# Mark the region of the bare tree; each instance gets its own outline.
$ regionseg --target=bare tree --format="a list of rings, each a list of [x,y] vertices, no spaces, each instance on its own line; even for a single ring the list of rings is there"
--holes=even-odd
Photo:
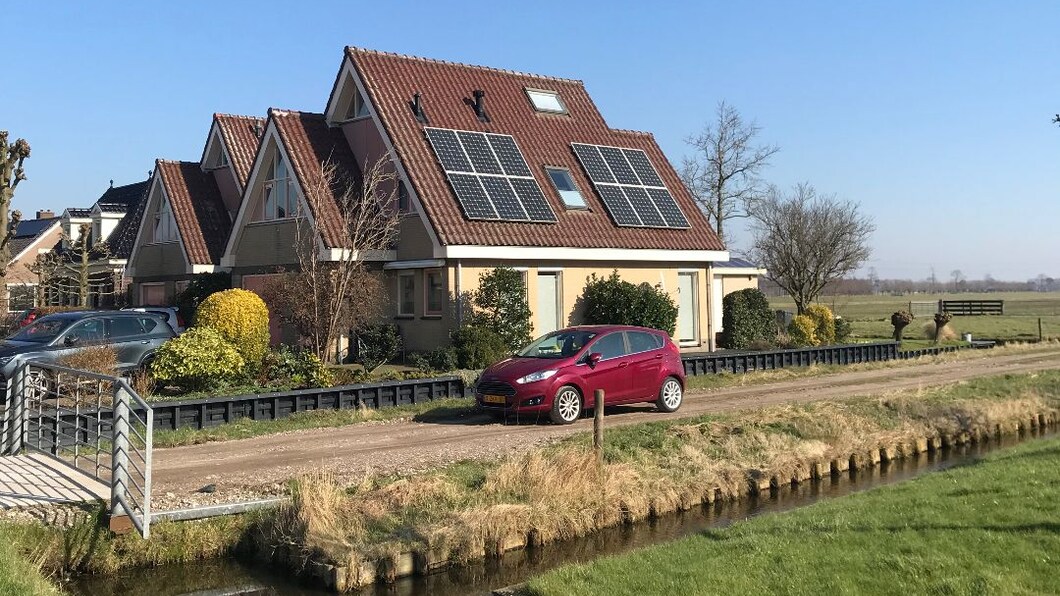
[[[755,145],[754,140],[761,128],[754,122],[745,122],[736,109],[723,101],[716,107],[716,120],[708,124],[700,134],[687,137],[686,142],[695,149],[694,155],[683,160],[681,178],[714,226],[718,236],[724,239],[724,223],[731,219],[748,217],[749,207],[764,195],[764,189],[760,174],[780,147],[771,145]]]
[[[753,240],[751,254],[768,272],[768,277],[792,297],[800,314],[820,295],[825,286],[856,270],[871,255],[868,240],[875,228],[870,218],[861,214],[856,203],[838,200],[834,195],[819,195],[811,184],[805,183],[798,185],[787,195],[775,188],[770,189],[767,197],[755,203],[751,209]]]
[[[954,292],[958,292],[960,290],[962,282],[966,279],[961,270],[955,269],[950,274],[953,281],[953,288]]]
[[[51,278],[50,287],[60,295],[61,301],[79,306],[90,306],[91,297],[101,298],[113,295],[117,290],[113,278],[113,273],[108,270],[99,270],[96,263],[109,257],[110,251],[105,242],[97,241],[93,236],[90,224],[83,223],[79,225],[77,238],[73,238],[64,231],[62,235],[62,243],[66,248],[56,255],[57,268],[50,272]],[[46,262],[42,262],[39,267],[43,269]]]
[[[325,162],[304,189],[310,213],[299,212],[296,217],[296,246],[299,270],[287,274],[268,290],[268,301],[279,318],[297,330],[303,343],[323,360],[327,361],[330,352],[346,332],[378,316],[386,295],[381,275],[369,267],[370,258],[375,254],[392,248],[397,234],[399,218],[396,208],[396,178],[389,166],[388,155],[367,167],[359,183],[353,180],[332,162]],[[325,247],[322,238],[322,218],[334,218],[327,225],[337,231],[341,247]]]
[[[8,131],[0,130],[0,287],[6,287],[6,278],[11,258],[10,241],[15,236],[21,216],[20,212],[11,210],[15,189],[21,181],[26,179],[23,163],[30,155],[30,144],[24,139],[20,139],[10,144]],[[6,302],[6,292],[0,292],[0,302]],[[7,304],[0,304],[5,313]]]

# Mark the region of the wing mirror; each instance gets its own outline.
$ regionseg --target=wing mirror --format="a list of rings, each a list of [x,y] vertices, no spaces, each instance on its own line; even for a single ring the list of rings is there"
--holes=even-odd
[[[589,354],[586,361],[588,365],[593,370],[600,361],[601,361],[602,357],[601,353],[594,352]]]

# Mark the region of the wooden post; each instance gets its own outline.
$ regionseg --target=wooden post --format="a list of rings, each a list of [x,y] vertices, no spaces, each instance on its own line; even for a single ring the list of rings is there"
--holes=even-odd
[[[603,451],[603,431],[604,409],[604,390],[597,388],[594,392],[594,426],[593,445],[598,458],[602,463]]]
[[[1039,342],[1043,342],[1043,335],[1042,320],[1039,316],[1038,320]]]

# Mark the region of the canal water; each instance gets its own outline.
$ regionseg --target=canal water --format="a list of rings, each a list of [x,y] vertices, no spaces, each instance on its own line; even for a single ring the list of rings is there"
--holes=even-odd
[[[362,596],[460,596],[472,594],[487,594],[494,589],[524,582],[537,575],[567,563],[586,562],[600,557],[669,541],[759,515],[786,511],[820,501],[911,479],[920,475],[975,461],[986,453],[1013,445],[1023,440],[1056,435],[1055,429],[976,445],[968,445],[882,464],[875,467],[774,491],[771,495],[715,504],[664,516],[650,521],[607,529],[587,537],[509,553],[502,557],[466,567],[453,568],[425,577],[406,578],[392,585],[380,585],[362,592]],[[65,587],[70,593],[87,596],[128,596],[146,594],[165,596],[191,595],[202,596],[299,596],[320,595],[328,593],[305,586],[272,568],[234,559],[226,559],[137,570],[115,575],[79,577]]]

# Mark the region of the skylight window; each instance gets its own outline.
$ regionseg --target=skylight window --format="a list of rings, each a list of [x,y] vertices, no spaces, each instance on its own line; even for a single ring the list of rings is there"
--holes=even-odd
[[[570,173],[567,169],[559,168],[545,168],[550,179],[559,193],[562,201],[567,208],[582,209],[587,208],[584,198],[574,183]]]
[[[555,113],[566,113],[567,111],[560,98],[557,92],[526,88],[525,91],[532,104],[537,111]]]

